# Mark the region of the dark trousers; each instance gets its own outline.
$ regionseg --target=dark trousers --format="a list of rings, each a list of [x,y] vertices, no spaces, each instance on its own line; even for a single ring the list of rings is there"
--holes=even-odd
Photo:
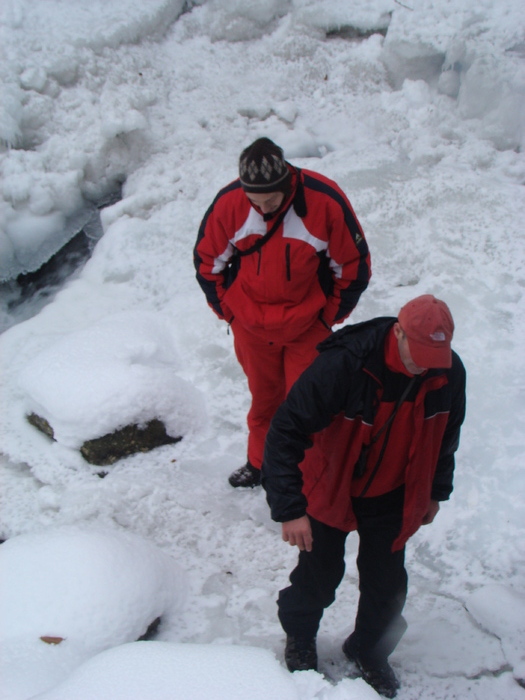
[[[402,488],[378,497],[353,499],[353,507],[358,521],[359,547],[357,561],[360,595],[354,630],[351,636],[351,647],[366,663],[383,663],[398,643],[406,628],[406,624],[401,614],[405,603],[407,591],[407,576],[404,564],[405,549],[392,553],[391,547],[401,528],[404,492]],[[280,591],[278,601],[278,615],[284,630],[290,637],[315,638],[325,608],[334,603],[336,590],[343,577],[345,569],[344,556],[347,533],[310,518],[313,535],[312,552],[300,552],[297,566],[290,575],[290,586]]]

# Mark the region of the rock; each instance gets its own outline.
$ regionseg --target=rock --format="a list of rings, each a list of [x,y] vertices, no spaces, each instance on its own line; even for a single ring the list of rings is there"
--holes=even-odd
[[[145,633],[135,641],[148,641],[154,638],[158,630],[161,620],[160,616],[154,619],[148,626]]]
[[[26,417],[29,423],[45,434],[50,438],[54,440],[54,433],[53,429],[46,419],[43,418],[34,413],[32,413]]]
[[[143,426],[130,425],[106,435],[84,442],[80,449],[81,454],[88,463],[99,466],[110,465],[122,458],[138,452],[147,452],[162,445],[178,443],[183,436],[175,437],[168,435],[163,422],[157,419],[153,419]],[[48,421],[34,413],[32,413],[26,417],[29,423],[54,440],[54,431]]]

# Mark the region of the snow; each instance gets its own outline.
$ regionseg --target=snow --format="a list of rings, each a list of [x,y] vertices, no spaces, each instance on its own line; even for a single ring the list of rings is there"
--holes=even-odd
[[[170,556],[139,536],[124,532],[109,532],[94,528],[71,527],[15,537],[2,545],[0,552],[1,582],[0,604],[2,657],[2,685],[0,696],[6,699],[25,698],[43,689],[54,686],[66,674],[102,650],[138,639],[156,618],[175,613],[182,605],[187,592],[187,584],[182,570]]]
[[[94,697],[89,685],[109,684],[105,696],[133,698],[141,684],[172,697],[175,684],[187,699],[209,682],[218,700],[234,698],[258,672],[278,696],[310,700],[359,700],[376,696],[362,681],[349,678],[340,644],[351,631],[357,598],[356,536],[347,538],[347,571],[336,601],[325,613],[318,640],[321,673],[286,674],[283,664],[283,638],[274,602],[296,560],[296,552],[281,541],[260,489],[240,493],[227,485],[227,474],[245,461],[248,391],[226,328],[210,311],[194,278],[192,251],[200,220],[219,188],[235,178],[239,151],[263,134],[282,145],[289,160],[335,179],[347,193],[364,228],[372,251],[373,277],[350,322],[397,312],[408,299],[430,292],[449,303],[457,325],[454,344],[468,371],[468,411],[457,461],[456,489],[433,523],[413,536],[407,551],[410,584],[406,615],[410,628],[391,658],[402,684],[399,700],[434,699],[515,700],[525,697],[523,643],[525,552],[524,286],[524,17],[519,0],[427,0],[398,2],[394,0],[182,1],[4,0],[0,22],[2,36],[0,137],[5,144],[0,156],[0,281],[36,268],[92,217],[98,203],[122,187],[122,199],[100,212],[104,233],[84,267],[31,319],[8,304],[7,285],[1,312],[10,327],[0,337],[2,410],[0,414],[1,464],[1,557],[33,556],[43,564],[14,591],[13,610],[31,610],[31,599],[57,603],[44,575],[68,564],[84,572],[80,554],[51,565],[52,543],[65,543],[73,526],[79,538],[108,536],[109,550],[131,552],[120,537],[139,537],[187,572],[185,606],[164,617],[155,642],[125,644],[141,634],[114,636],[98,616],[121,569],[117,554],[100,564],[106,585],[76,609],[58,605],[65,626],[81,619],[93,624],[87,637],[106,641],[86,651],[85,641],[47,645],[21,621],[42,618],[21,614],[3,656],[13,660],[9,700],[25,700],[41,692],[53,697]],[[185,433],[182,442],[118,461],[101,480],[75,449],[86,438],[155,415]],[[151,591],[165,579],[157,571],[160,554],[144,554],[154,571],[135,568],[121,594],[140,597],[131,616],[116,604],[113,615],[138,630],[162,596]],[[51,441],[28,424],[24,415],[37,408],[55,425],[58,440]]]
[[[155,418],[161,419],[172,437],[184,436],[200,427],[204,420],[205,408],[203,397],[190,383],[175,374],[181,364],[170,329],[158,314],[143,312],[127,311],[112,315],[83,329],[63,336],[32,359],[20,374],[20,384],[27,397],[26,415],[34,413],[46,419],[53,428],[55,439],[60,443],[73,448],[82,446],[83,442],[107,434],[131,424],[144,424]]]
[[[86,664],[69,679],[55,689],[37,697],[51,699],[67,698],[71,700],[99,696],[125,700],[131,697],[169,699],[174,697],[174,688],[179,697],[190,697],[198,700],[229,695],[232,700],[243,700],[248,697],[258,700],[299,700],[291,676],[275,662],[270,652],[262,649],[190,644],[178,645],[162,642],[142,643],[123,646],[100,655]],[[249,669],[248,673],[241,670]]]
[[[469,597],[466,602],[467,609],[481,627],[489,632],[501,641],[505,653],[515,670],[518,677],[522,678],[525,674],[525,660],[519,651],[525,638],[525,596],[522,591],[516,591],[502,584],[492,584],[477,589]]]

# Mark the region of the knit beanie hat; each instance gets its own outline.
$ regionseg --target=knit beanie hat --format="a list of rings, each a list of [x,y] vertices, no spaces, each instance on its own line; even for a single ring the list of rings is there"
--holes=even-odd
[[[244,191],[253,193],[288,192],[291,180],[291,176],[283,155],[283,150],[268,138],[264,137],[258,139],[245,149],[241,154],[239,162],[239,172],[241,184]]]

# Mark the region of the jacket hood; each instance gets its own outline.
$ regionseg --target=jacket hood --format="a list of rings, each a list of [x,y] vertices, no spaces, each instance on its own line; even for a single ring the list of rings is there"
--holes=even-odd
[[[398,320],[394,317],[379,317],[367,321],[347,326],[335,332],[317,346],[317,350],[321,353],[336,348],[344,348],[357,358],[364,359],[383,342],[386,333],[390,327]]]

